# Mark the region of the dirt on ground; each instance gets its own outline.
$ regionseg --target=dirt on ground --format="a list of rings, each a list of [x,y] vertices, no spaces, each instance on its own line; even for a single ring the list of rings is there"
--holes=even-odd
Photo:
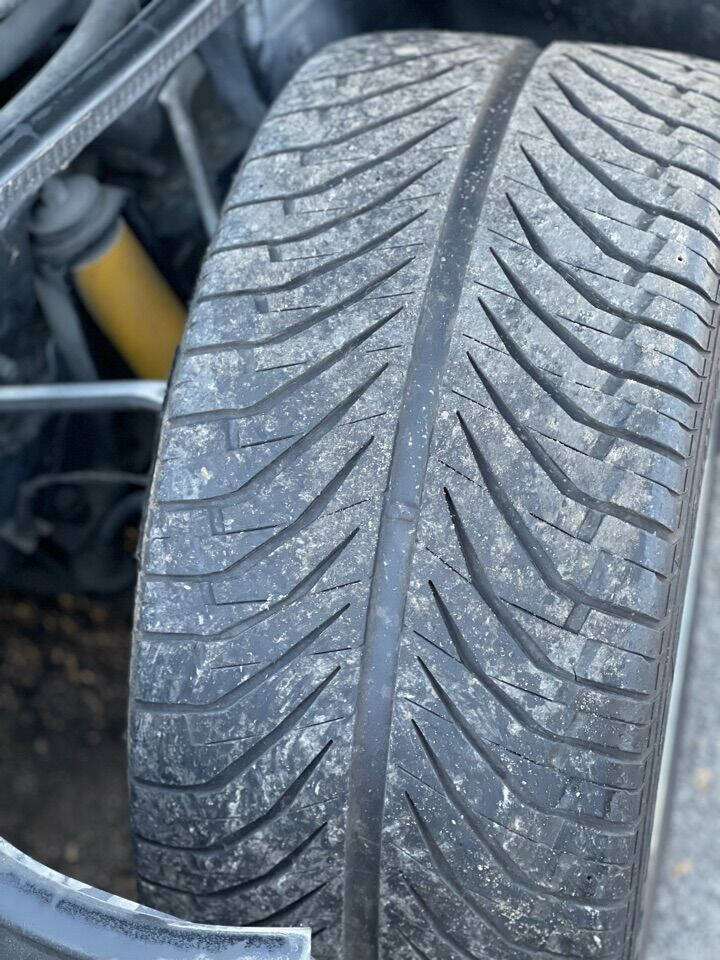
[[[50,599],[0,591],[0,835],[27,854],[71,876],[122,896],[136,897],[127,811],[125,737],[130,626],[129,601],[111,605],[64,594]]]

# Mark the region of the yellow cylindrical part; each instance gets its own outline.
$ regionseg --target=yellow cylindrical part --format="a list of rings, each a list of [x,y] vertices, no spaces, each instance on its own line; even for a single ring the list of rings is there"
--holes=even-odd
[[[72,268],[73,278],[77,289],[91,315],[134,372],[141,378],[164,379],[169,375],[174,353],[182,334],[186,317],[185,308],[124,220],[120,218],[110,243],[99,252]]]

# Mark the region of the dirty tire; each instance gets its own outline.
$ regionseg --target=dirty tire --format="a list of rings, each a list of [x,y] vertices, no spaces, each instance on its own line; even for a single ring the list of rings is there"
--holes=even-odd
[[[234,184],[202,272],[166,408],[142,551],[132,680],[131,785],[141,896],[158,909],[209,922],[313,926],[315,957],[348,960],[630,958],[635,954],[664,719],[714,391],[720,224],[720,65],[665,53],[560,43],[541,55],[527,42],[479,35],[406,33],[360,37],[331,47],[306,65],[275,104]]]

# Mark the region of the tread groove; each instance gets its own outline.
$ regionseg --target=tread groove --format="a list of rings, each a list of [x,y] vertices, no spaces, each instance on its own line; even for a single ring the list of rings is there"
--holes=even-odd
[[[693,93],[710,100],[716,103],[720,103],[720,97],[714,96],[706,91],[701,90],[690,86],[665,79],[661,74],[638,63],[631,63],[611,52],[610,51],[592,48],[592,52],[600,56],[613,61],[636,73],[670,87],[679,93]]]
[[[556,204],[603,253],[612,258],[627,265],[641,274],[650,273],[676,283],[695,293],[709,306],[716,306],[715,302],[709,297],[702,286],[679,273],[649,264],[624,250],[605,235],[601,229],[573,203],[566,197],[558,185],[526,147],[520,147],[538,179],[547,193]]]
[[[158,499],[163,505],[171,507],[186,507],[194,509],[200,504],[206,506],[219,504],[234,500],[239,494],[244,493],[261,482],[267,482],[274,478],[296,460],[341,421],[345,415],[385,371],[389,367],[386,363],[374,371],[371,375],[302,436],[240,486],[231,492],[193,499]]]
[[[561,340],[582,361],[615,377],[636,382],[660,391],[695,406],[693,398],[684,392],[664,382],[658,378],[649,376],[638,371],[629,371],[618,364],[606,360],[598,355],[579,338],[575,336],[549,311],[544,307],[540,301],[528,288],[509,264],[494,248],[490,246],[490,251],[520,299],[525,306]]]
[[[239,419],[251,417],[270,409],[300,387],[309,383],[344,359],[353,351],[401,313],[404,307],[400,306],[381,317],[319,361],[313,364],[296,377],[290,379],[257,401],[244,407],[228,407],[193,413],[171,414],[169,418],[170,422],[186,424],[205,423],[228,419]]]
[[[145,844],[159,849],[182,852],[211,853],[228,850],[254,834],[267,827],[281,817],[292,805],[297,797],[308,782],[332,746],[334,741],[329,740],[264,814],[240,828],[212,843],[203,843],[191,846],[166,843],[143,836],[139,830],[135,830],[136,836]]]
[[[510,882],[531,896],[538,896],[560,902],[569,901],[598,910],[613,910],[624,901],[607,898],[593,898],[561,892],[543,884],[533,882],[508,855],[502,845],[494,841],[488,831],[482,826],[479,818],[470,810],[427,741],[422,744],[431,766],[450,804],[455,808],[485,849],[495,860],[498,868],[504,872]],[[417,806],[413,803],[413,816],[420,815]]]
[[[317,104],[311,104],[305,107],[283,112],[273,112],[270,119],[273,121],[300,113],[304,114],[316,110],[322,111],[337,108],[345,108],[366,103],[370,100],[396,93],[439,78],[464,67],[475,63],[480,58],[474,57],[442,68],[431,73],[411,80],[405,80],[366,94],[362,94],[348,99]]]
[[[585,299],[592,306],[631,324],[639,324],[669,335],[704,353],[702,345],[685,332],[672,326],[620,307],[601,294],[596,288],[582,280],[574,270],[554,256],[530,221],[510,194],[505,195],[533,251],[541,259]],[[706,326],[710,326],[700,317],[701,322]]]
[[[339,145],[350,141],[366,133],[372,132],[395,122],[401,119],[405,119],[419,113],[443,101],[468,88],[469,84],[464,84],[455,88],[437,95],[411,107],[366,123],[354,128],[343,134],[339,134],[319,142],[296,145],[277,150],[253,155],[248,158],[248,163],[259,161],[282,154],[297,153],[306,153],[316,149]]]
[[[280,741],[294,727],[297,720],[302,718],[342,669],[338,666],[266,735],[260,738],[252,747],[213,776],[203,781],[187,784],[156,781],[135,777],[136,785],[168,793],[189,793],[202,794],[216,791],[226,786],[248,769],[252,764]]]
[[[407,217],[359,246],[336,257],[333,257],[319,265],[282,282],[252,287],[239,288],[200,295],[197,299],[198,304],[214,300],[250,295],[263,295],[294,290],[305,285],[311,280],[331,272],[364,254],[380,248],[388,240],[395,236],[412,223],[422,218],[427,213],[427,209]]]
[[[254,348],[273,345],[284,342],[342,311],[346,308],[364,300],[367,295],[408,266],[416,258],[408,257],[391,268],[378,274],[341,300],[310,314],[293,324],[274,334],[252,340],[230,340],[207,346],[187,347],[186,355],[201,355],[229,350]]]
[[[450,193],[427,279],[398,417],[375,557],[360,672],[350,773],[348,816],[345,843],[345,887],[343,925],[345,960],[376,960],[379,951],[381,842],[385,797],[384,776],[377,783],[372,772],[386,769],[395,692],[395,682],[405,602],[397,587],[409,582],[420,496],[428,460],[442,374],[469,257],[474,228],[473,216],[480,213],[508,118],[537,53],[524,45],[507,54],[478,110],[470,140]],[[379,672],[386,677],[387,692],[380,703],[370,702],[368,680]]]
[[[414,147],[419,145],[441,130],[455,122],[455,118],[450,118],[433,125],[427,129],[385,152],[376,156],[371,160],[356,164],[316,185],[298,190],[261,197],[228,204],[226,211],[230,211],[272,202],[292,202],[305,198],[319,195],[364,173],[373,170],[385,163],[402,157]]]
[[[513,718],[516,722],[530,732],[550,741],[588,751],[611,758],[620,763],[636,763],[644,758],[645,754],[608,747],[596,742],[573,737],[553,731],[536,721],[529,712],[523,708],[502,690],[500,686],[482,669],[476,657],[473,657],[473,669],[470,673]],[[434,597],[448,633],[456,649],[467,649],[468,645],[446,605],[436,590]],[[441,686],[421,657],[417,657],[421,669],[435,691],[440,696]]]
[[[550,73],[551,78],[567,99],[570,104],[580,113],[627,149],[654,162],[660,167],[666,169],[673,167],[692,174],[703,180],[716,189],[720,191],[720,178],[715,178],[698,166],[667,158],[657,151],[651,149],[621,129],[613,122],[594,111],[580,95],[561,80],[556,74]]]
[[[616,83],[588,64],[574,57],[568,58],[584,73],[643,113],[665,123],[670,129],[675,130],[685,127],[707,137],[715,142],[720,144],[720,136],[707,129],[687,119],[682,120],[662,110],[655,108],[643,98],[628,90],[620,84]]]
[[[189,890],[156,881],[139,874],[138,879],[159,888],[177,893],[199,897],[227,897],[237,893],[255,889],[270,880],[278,879],[287,874],[304,852],[327,827],[327,823],[323,823],[315,829],[291,851],[287,854],[272,867],[256,877],[237,883],[210,890]]]
[[[208,253],[210,257],[223,253],[265,246],[280,246],[313,238],[336,226],[350,222],[364,214],[377,209],[397,197],[442,162],[442,158],[438,158],[404,179],[377,198],[371,198],[368,202],[357,207],[350,213],[344,212],[335,217],[296,233],[278,237],[268,237],[213,247]]]
[[[608,614],[617,618],[640,623],[655,628],[664,622],[663,618],[648,615],[623,605],[604,600],[579,588],[560,574],[553,559],[534,535],[506,493],[460,413],[457,412],[458,419],[487,490],[501,515],[525,551],[529,559],[546,585],[558,594],[572,600],[576,604],[581,604]],[[446,493],[450,503],[450,494]]]
[[[698,232],[711,241],[715,247],[720,247],[720,243],[714,231],[693,217],[686,215],[680,210],[646,200],[622,185],[620,181],[608,174],[600,163],[580,150],[543,109],[536,107],[535,111],[545,124],[559,145],[578,163],[615,196],[622,201],[637,207],[653,217],[663,216],[681,223]]]
[[[465,890],[453,871],[439,846],[435,841],[413,804],[411,808],[430,858],[441,880],[481,921],[506,946],[523,954],[535,957],[541,957],[545,954],[550,956],[567,958],[567,954],[560,954],[554,951],[544,951],[533,948],[514,937],[506,927],[493,917]]]
[[[600,513],[615,517],[637,528],[669,540],[676,536],[676,532],[661,523],[639,512],[611,501],[599,499],[580,489],[568,476],[533,435],[532,431],[523,426],[488,378],[472,355],[468,352],[467,356],[475,372],[483,384],[498,412],[562,495]]]
[[[212,701],[200,704],[186,701],[170,702],[152,701],[135,698],[134,703],[137,708],[145,712],[166,715],[174,715],[205,714],[212,711],[227,710],[235,705],[295,660],[321,636],[350,608],[350,603],[346,604],[294,644],[284,653],[267,666],[258,671],[224,694]]]
[[[565,413],[574,420],[597,431],[602,434],[627,440],[679,463],[683,463],[683,457],[670,446],[622,427],[617,427],[599,420],[592,416],[553,383],[550,377],[532,362],[500,322],[495,314],[481,297],[477,298],[509,354],[537,385],[546,392]]]

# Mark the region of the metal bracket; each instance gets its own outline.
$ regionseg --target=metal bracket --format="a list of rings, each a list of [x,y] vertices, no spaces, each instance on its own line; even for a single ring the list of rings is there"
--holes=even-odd
[[[191,105],[193,93],[206,74],[205,66],[196,54],[191,54],[175,70],[160,91],[158,99],[165,109],[194,194],[198,205],[202,221],[208,237],[213,237],[219,219],[218,206],[210,185],[203,161],[195,125],[192,118]]]

